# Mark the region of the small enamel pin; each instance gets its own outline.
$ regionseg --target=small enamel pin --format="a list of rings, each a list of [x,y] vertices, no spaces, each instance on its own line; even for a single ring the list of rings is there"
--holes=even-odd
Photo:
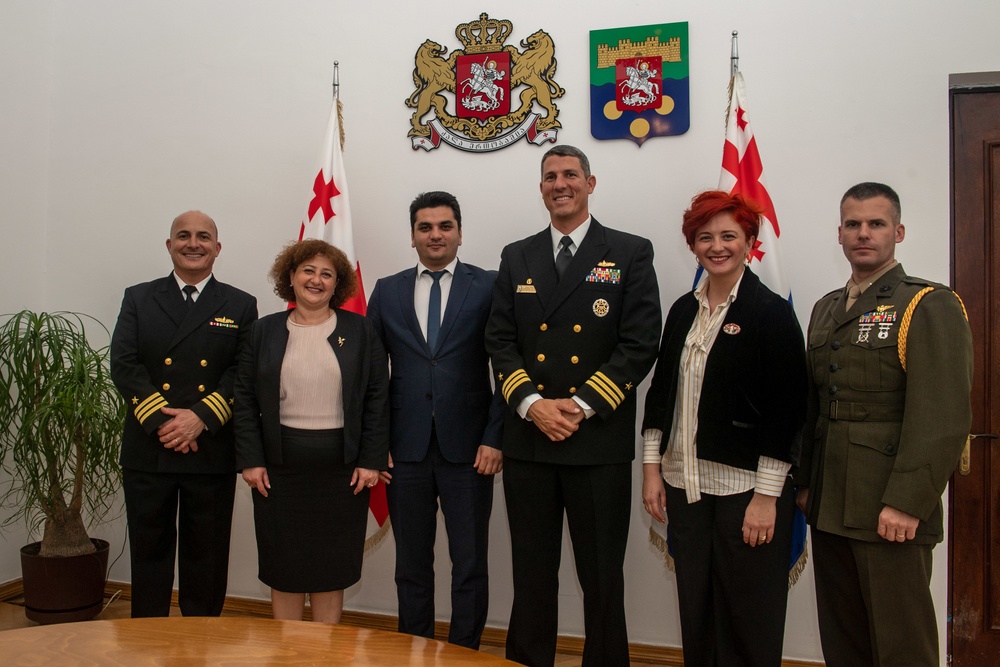
[[[739,325],[734,323],[728,323],[723,326],[723,332],[729,335],[736,335],[740,333],[741,329]]]

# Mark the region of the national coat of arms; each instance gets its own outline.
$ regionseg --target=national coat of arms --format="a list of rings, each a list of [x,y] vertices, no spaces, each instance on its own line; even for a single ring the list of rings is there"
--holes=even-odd
[[[492,151],[511,145],[524,137],[538,145],[556,140],[559,113],[555,101],[566,92],[554,80],[557,65],[553,40],[547,32],[539,30],[520,42],[521,49],[504,43],[513,31],[512,21],[493,19],[483,12],[479,19],[458,25],[454,33],[463,45],[445,58],[448,49],[428,38],[416,51],[413,78],[416,89],[404,103],[413,110],[410,133],[413,149],[433,150],[443,141],[459,149],[474,152]],[[455,114],[448,112],[449,97],[455,101]],[[519,88],[518,105],[515,110],[512,96]],[[425,122],[425,117],[433,111],[433,117]],[[536,104],[540,112],[532,110]]]
[[[688,46],[688,23],[675,23],[591,31],[591,132],[595,139],[629,139],[640,145],[651,137],[682,134],[688,130],[690,124]]]

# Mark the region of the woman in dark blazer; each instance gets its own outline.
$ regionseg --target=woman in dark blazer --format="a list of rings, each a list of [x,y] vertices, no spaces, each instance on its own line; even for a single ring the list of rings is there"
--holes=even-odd
[[[387,468],[388,438],[388,371],[385,351],[366,317],[337,308],[358,289],[354,268],[342,251],[320,240],[309,240],[287,246],[277,257],[270,274],[277,295],[296,306],[256,321],[250,345],[241,358],[236,384],[234,413],[237,467],[252,490],[259,559],[259,579],[271,587],[274,618],[300,620],[303,616],[305,597],[309,593],[313,621],[337,623],[341,616],[344,589],[360,579],[370,488],[378,483],[379,471]]]
[[[741,196],[713,190],[696,196],[684,216],[682,232],[707,276],[699,287],[676,301],[668,312],[655,371],[646,399],[644,416],[643,506],[661,524],[669,517],[668,538],[675,564],[685,665],[780,665],[787,596],[787,582],[794,504],[788,472],[797,461],[806,401],[806,365],[802,333],[790,303],[769,290],[746,265],[759,230],[760,209]]]

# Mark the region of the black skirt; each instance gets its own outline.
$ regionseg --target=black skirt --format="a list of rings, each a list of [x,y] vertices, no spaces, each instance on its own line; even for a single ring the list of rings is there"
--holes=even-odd
[[[259,580],[277,591],[297,593],[324,592],[345,589],[360,580],[367,523],[369,490],[354,496],[350,481],[355,465],[344,463],[343,429],[305,430],[281,426],[283,464],[267,464],[267,473],[271,487],[266,498],[253,490],[255,530],[258,549]]]

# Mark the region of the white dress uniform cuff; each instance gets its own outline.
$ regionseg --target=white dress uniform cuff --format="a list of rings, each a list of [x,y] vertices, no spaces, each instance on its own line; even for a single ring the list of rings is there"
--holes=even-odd
[[[540,394],[534,393],[525,397],[518,405],[516,411],[524,420],[532,421],[528,416],[528,411],[533,404],[542,398]]]
[[[583,409],[585,418],[588,419],[594,415],[597,412],[589,406],[585,401],[578,397],[574,395],[573,400]]]

